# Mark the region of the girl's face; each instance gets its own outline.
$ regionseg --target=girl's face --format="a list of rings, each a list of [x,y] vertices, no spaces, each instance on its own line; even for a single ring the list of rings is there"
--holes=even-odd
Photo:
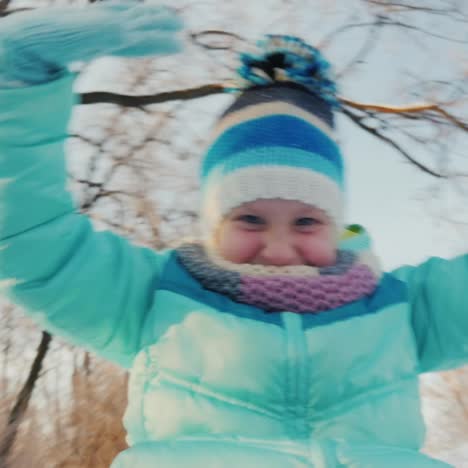
[[[244,204],[232,210],[224,220],[219,229],[216,239],[218,251],[223,258],[235,263],[242,263],[259,264],[273,266],[308,265],[322,267],[334,264],[336,259],[336,246],[333,223],[322,210],[298,201],[278,199],[263,199]]]

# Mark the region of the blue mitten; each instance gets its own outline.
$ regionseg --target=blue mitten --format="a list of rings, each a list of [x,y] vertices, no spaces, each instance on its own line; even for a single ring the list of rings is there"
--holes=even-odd
[[[91,3],[84,7],[51,8],[13,14],[0,20],[0,76],[3,82],[20,82],[30,84],[44,83],[53,79],[64,70],[69,63],[75,61],[88,61],[99,56],[110,55],[133,57],[176,53],[182,48],[176,34],[182,27],[182,22],[169,8],[133,1]]]

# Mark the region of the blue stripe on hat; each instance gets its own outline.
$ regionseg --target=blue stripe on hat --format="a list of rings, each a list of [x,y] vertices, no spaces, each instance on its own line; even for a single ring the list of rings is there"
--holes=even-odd
[[[286,115],[272,115],[249,120],[226,130],[213,144],[208,150],[202,166],[202,178],[206,176],[216,165],[225,163],[229,158],[238,153],[263,147],[278,147],[299,149],[309,153],[315,153],[309,157],[313,159],[315,154],[319,154],[331,164],[336,166],[339,172],[342,172],[342,158],[337,144],[319,129],[307,122],[297,117]],[[283,151],[284,165],[294,165],[288,158],[288,151]],[[256,159],[252,159],[251,164],[257,165]]]
[[[343,170],[341,171],[327,159],[321,155],[294,148],[288,148],[286,158],[284,147],[263,147],[259,148],[252,148],[246,151],[233,155],[223,163],[219,162],[219,168],[220,172],[223,176],[242,168],[249,167],[255,168],[257,166],[284,166],[302,168],[322,174],[332,180],[339,186],[341,190],[344,190]],[[222,177],[217,181],[222,185]]]

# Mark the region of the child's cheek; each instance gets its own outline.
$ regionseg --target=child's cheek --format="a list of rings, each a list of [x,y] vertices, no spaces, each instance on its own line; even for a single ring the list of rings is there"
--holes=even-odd
[[[336,249],[333,243],[328,239],[314,239],[302,246],[302,255],[304,259],[306,264],[315,266],[320,267],[330,266],[336,263]]]
[[[250,263],[256,256],[260,248],[261,243],[260,238],[260,233],[255,231],[248,231],[240,229],[232,229],[225,233],[222,239],[220,239],[220,254],[226,259],[235,263]]]

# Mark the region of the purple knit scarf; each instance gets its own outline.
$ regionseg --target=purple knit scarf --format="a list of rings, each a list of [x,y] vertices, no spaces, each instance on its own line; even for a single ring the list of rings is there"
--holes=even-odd
[[[211,252],[207,252],[201,244],[183,244],[177,250],[178,258],[182,264],[194,278],[198,280],[204,288],[223,294],[238,302],[249,304],[271,312],[276,311],[288,311],[302,313],[316,313],[336,308],[360,299],[374,291],[378,283],[380,274],[375,257],[368,251],[360,253],[346,250],[338,250],[336,265],[321,268],[302,266],[273,267],[260,265],[242,264],[235,264],[222,259]]]

